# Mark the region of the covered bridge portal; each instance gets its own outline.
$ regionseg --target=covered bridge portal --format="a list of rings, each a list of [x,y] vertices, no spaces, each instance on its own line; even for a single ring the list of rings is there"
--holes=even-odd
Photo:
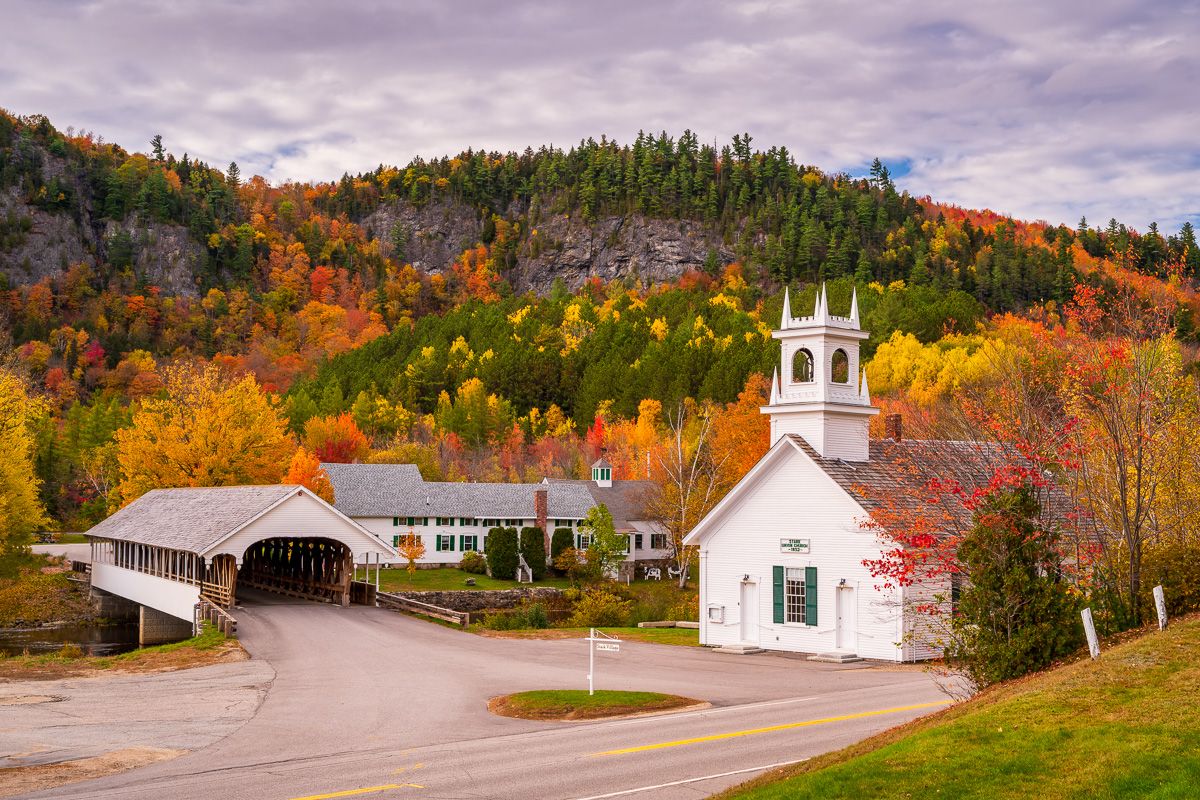
[[[396,560],[394,549],[304,487],[283,485],[167,489],[150,491],[89,531],[92,550],[92,586],[188,623],[193,620],[194,608],[202,596],[225,609],[233,605],[239,585],[344,605],[350,604],[354,564]]]

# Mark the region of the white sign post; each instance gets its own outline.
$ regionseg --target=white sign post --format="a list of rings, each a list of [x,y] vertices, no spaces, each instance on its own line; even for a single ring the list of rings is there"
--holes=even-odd
[[[607,651],[619,651],[619,640],[591,627],[589,637],[585,640],[589,642],[589,672],[588,676],[589,684],[589,695],[594,695],[594,654],[596,650]]]
[[[1094,625],[1091,609],[1086,607],[1082,612],[1082,618],[1091,656],[1094,659],[1099,657],[1100,651],[1098,640]]]
[[[1163,590],[1163,587],[1160,585],[1153,588],[1153,592],[1158,618],[1160,630],[1165,630],[1168,624],[1168,618]]]

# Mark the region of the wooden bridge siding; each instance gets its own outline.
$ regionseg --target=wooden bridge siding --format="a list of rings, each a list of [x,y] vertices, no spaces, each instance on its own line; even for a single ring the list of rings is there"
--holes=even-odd
[[[133,571],[192,585],[201,585],[203,569],[199,557],[194,553],[155,546],[122,541],[101,540],[92,542],[92,562],[107,564]]]
[[[275,507],[268,513],[251,522],[216,547],[204,554],[210,558],[219,553],[230,553],[240,558],[257,542],[274,539],[289,540],[308,538],[330,539],[341,542],[351,548],[358,546],[361,552],[363,535],[353,524],[334,515],[317,500],[307,495],[302,494],[292,496]]]

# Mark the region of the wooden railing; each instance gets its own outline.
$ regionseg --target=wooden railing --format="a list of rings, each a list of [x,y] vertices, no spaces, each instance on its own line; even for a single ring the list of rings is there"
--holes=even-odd
[[[72,572],[84,575],[90,574],[92,567],[91,563],[77,560],[71,560],[71,566]]]
[[[217,583],[206,581],[202,583],[202,597],[207,598],[213,603],[222,608],[230,608],[232,604],[232,587]]]
[[[228,638],[236,638],[236,629],[237,623],[235,618],[221,607],[217,602],[202,594],[198,603],[200,616],[202,620],[215,624],[219,630]]]
[[[352,604],[372,606],[377,606],[377,587],[372,583],[360,581],[352,581],[350,587],[350,600]]]
[[[470,617],[468,613],[456,611],[409,599],[401,595],[378,591],[377,598],[378,605],[396,610],[428,616],[461,625],[463,630],[467,630]]]

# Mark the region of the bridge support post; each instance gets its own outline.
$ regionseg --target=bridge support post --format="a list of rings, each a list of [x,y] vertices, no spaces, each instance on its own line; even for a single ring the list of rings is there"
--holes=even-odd
[[[193,626],[191,621],[181,619],[149,607],[141,605],[139,615],[139,643],[143,645],[152,645],[169,643],[191,638],[193,634]]]

